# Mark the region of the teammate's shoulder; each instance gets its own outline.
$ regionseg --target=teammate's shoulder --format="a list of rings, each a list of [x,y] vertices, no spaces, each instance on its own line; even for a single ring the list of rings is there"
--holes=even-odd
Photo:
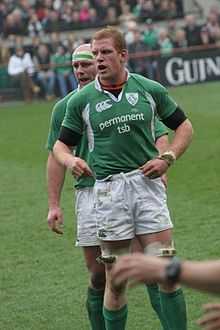
[[[80,90],[81,95],[90,94],[90,93],[94,93],[95,87],[95,82],[93,81],[89,83]]]
[[[64,106],[66,106],[67,103],[70,98],[75,94],[77,90],[73,90],[75,91],[72,91],[69,93],[64,97],[56,102],[54,106],[54,109],[58,109]]]

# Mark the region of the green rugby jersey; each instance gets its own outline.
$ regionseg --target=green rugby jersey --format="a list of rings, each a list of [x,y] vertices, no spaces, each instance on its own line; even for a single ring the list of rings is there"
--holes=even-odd
[[[62,99],[57,102],[54,107],[52,113],[49,130],[47,142],[46,146],[48,150],[52,151],[55,143],[59,137],[60,129],[66,112],[67,104],[67,103],[71,96],[75,94],[77,90],[71,92],[66,96]],[[88,145],[87,138],[86,134],[83,134],[81,141],[81,142],[77,147],[75,153],[75,155],[87,161],[88,155]],[[75,187],[78,188],[89,187],[94,185],[94,177],[82,176],[76,180]]]
[[[82,134],[86,125],[90,155],[90,166],[93,170],[96,177],[100,179],[107,177],[108,175],[131,171],[138,168],[149,160],[155,158],[158,154],[155,144],[155,123],[157,114],[161,119],[165,119],[171,115],[176,109],[177,105],[173,99],[169,96],[167,90],[157,82],[148,79],[136,74],[129,74],[127,81],[118,97],[106,91],[103,91],[97,79],[86,86],[76,94],[69,99],[67,106],[67,111],[62,125],[77,133]]]

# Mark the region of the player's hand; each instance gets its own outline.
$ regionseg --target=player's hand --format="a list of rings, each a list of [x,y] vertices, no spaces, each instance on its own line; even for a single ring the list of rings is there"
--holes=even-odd
[[[74,176],[79,177],[82,175],[89,176],[93,176],[93,174],[90,168],[86,162],[82,159],[78,157],[74,157],[71,162],[68,166],[69,169]]]
[[[116,285],[120,285],[129,279],[130,283],[129,286],[133,286],[138,284],[140,282],[150,284],[162,281],[164,274],[164,270],[165,266],[168,261],[163,260],[157,257],[147,256],[141,253],[136,253],[125,256],[119,257],[116,262],[113,268],[112,272],[112,276],[113,280]]]
[[[204,316],[196,322],[199,325],[206,330],[216,330],[220,329],[220,303],[211,303],[203,306],[204,314]]]
[[[57,206],[49,209],[48,214],[47,220],[49,229],[53,231],[58,234],[62,235],[63,233],[62,226],[63,228],[63,214],[61,208]]]
[[[149,161],[140,167],[140,169],[144,175],[150,178],[150,179],[154,179],[163,175],[167,171],[168,167],[169,167],[167,162],[165,160],[161,160],[161,159],[156,158]]]

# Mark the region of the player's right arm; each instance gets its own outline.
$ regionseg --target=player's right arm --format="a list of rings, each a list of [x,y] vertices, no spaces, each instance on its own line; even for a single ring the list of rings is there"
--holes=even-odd
[[[74,175],[78,177],[82,175],[88,176],[92,176],[92,172],[87,163],[82,159],[73,155],[72,152],[72,147],[74,147],[79,143],[83,133],[84,128],[84,124],[82,116],[82,109],[83,105],[81,105],[80,99],[77,95],[81,93],[79,91],[76,96],[76,94],[71,97],[67,104],[67,108],[63,123],[60,131],[59,138],[56,142],[53,148],[53,152],[58,162],[70,171]]]
[[[53,154],[53,152],[49,152],[47,163],[47,181],[48,203],[48,214],[47,219],[49,228],[53,231],[61,235],[63,232],[60,227],[63,223],[63,213],[60,204],[61,194],[65,178],[65,167],[60,164],[56,159]]]
[[[65,174],[66,168],[58,162],[54,156],[53,151],[53,147],[55,143],[58,138],[62,122],[65,112],[65,104],[64,100],[60,100],[62,101],[57,102],[53,109],[50,124],[48,137],[47,144],[47,148],[49,152],[48,156],[46,172],[47,172],[47,181],[48,203],[48,213],[47,218],[48,226],[50,229],[58,234],[62,234],[61,226],[63,223],[63,214],[62,210],[60,206],[60,202],[62,190],[65,178]]]
[[[54,156],[55,154],[56,159],[59,163],[60,164],[69,170],[74,176],[78,177],[82,175],[88,176],[92,176],[92,173],[89,167],[86,162],[82,159],[73,155],[70,147],[60,140],[58,140],[55,144],[53,150]],[[63,135],[61,135],[61,139],[63,140]]]

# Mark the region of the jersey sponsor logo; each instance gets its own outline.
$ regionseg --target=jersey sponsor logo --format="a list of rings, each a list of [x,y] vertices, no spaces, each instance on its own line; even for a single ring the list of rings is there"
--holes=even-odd
[[[121,126],[119,126],[117,127],[118,133],[121,134],[127,133],[131,131],[129,130],[131,130],[130,125],[125,124]]]
[[[101,102],[97,104],[96,105],[96,111],[98,112],[102,112],[112,107],[112,103],[109,103],[112,101],[108,100],[106,100]]]
[[[100,123],[99,126],[100,130],[102,131],[106,128],[108,128],[112,126],[116,126],[116,124],[119,128],[118,131],[120,134],[123,133],[130,131],[130,125],[128,129],[128,126],[129,122],[136,121],[144,121],[144,114],[142,113],[129,113],[131,114],[120,115],[122,116],[117,116],[105,121]],[[119,125],[121,126],[118,126]]]
[[[126,93],[125,95],[128,102],[133,106],[135,106],[137,104],[138,100],[138,93]]]

